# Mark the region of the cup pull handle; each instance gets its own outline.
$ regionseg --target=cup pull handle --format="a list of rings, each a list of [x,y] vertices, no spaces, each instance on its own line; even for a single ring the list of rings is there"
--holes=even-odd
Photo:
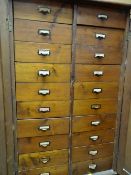
[[[105,57],[104,53],[95,53],[95,58],[100,59],[104,58]]]
[[[97,94],[102,93],[102,89],[100,88],[94,88],[92,92]]]
[[[98,19],[104,20],[108,20],[108,15],[103,14],[99,14],[97,15]]]
[[[101,104],[92,104],[91,106],[91,110],[92,109],[98,110],[96,109],[101,109]]]
[[[106,35],[104,34],[97,33],[96,35],[96,39],[100,39],[101,40],[106,38]]]
[[[39,175],[50,175],[49,171],[48,173],[42,173]]]
[[[92,126],[96,126],[100,125],[101,122],[99,121],[92,121],[91,124]]]
[[[98,154],[98,151],[96,150],[91,150],[90,152],[89,150],[89,155],[90,155],[94,156]]]
[[[50,50],[48,49],[39,49],[38,51],[38,55],[45,56],[49,56],[50,54]]]
[[[103,71],[94,71],[94,76],[100,77],[98,76],[103,76],[104,72],[103,74]]]
[[[50,112],[50,107],[41,107],[40,109],[39,107],[39,112],[46,113],[46,112]]]
[[[44,70],[39,70],[38,75],[41,76],[49,76],[50,75],[50,71],[48,70],[42,69]]]
[[[38,91],[39,96],[40,95],[45,95],[43,96],[50,94],[50,90],[46,89],[42,89]]]
[[[50,158],[45,158],[47,157],[43,158],[40,159],[43,164],[47,164],[50,160]]]
[[[45,148],[50,145],[50,142],[48,141],[44,142],[39,143],[40,147],[45,147]]]
[[[91,170],[95,170],[97,166],[96,164],[89,164],[89,169]]]
[[[43,131],[46,131],[50,129],[50,126],[48,125],[46,126],[41,126],[40,125],[39,130]]]
[[[43,29],[39,29],[38,32],[39,35],[48,36],[50,35],[50,30]]]
[[[38,11],[41,13],[45,15],[50,14],[51,14],[51,9],[47,7],[42,6],[38,6]]]
[[[99,138],[99,136],[92,136],[89,138],[93,141],[97,141]]]

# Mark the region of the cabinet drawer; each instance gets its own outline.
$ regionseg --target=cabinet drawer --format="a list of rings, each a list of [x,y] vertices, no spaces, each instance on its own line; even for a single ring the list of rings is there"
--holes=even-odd
[[[14,1],[14,18],[27,19],[33,20],[46,21],[53,22],[64,23],[71,24],[72,22],[72,10],[71,5],[68,1],[68,0],[57,1],[45,0],[31,1],[29,0],[25,2],[26,1],[19,0],[21,1]]]
[[[73,134],[72,141],[73,147],[83,146],[87,146],[91,145],[100,144],[112,142],[114,142],[115,130],[113,129],[108,129],[106,130],[92,131],[88,132],[78,133]]]
[[[63,165],[68,163],[68,150],[53,150],[55,151],[42,152],[26,154],[23,154],[19,155],[19,170],[24,170],[28,169],[37,168],[48,167],[58,165]]]
[[[112,82],[117,82],[119,81],[120,71],[120,66],[114,65],[116,66],[110,65],[87,65],[77,64],[76,67],[76,71],[75,76],[76,76],[75,80],[80,82],[85,81],[96,82],[100,82],[104,81],[109,82],[107,81]]]
[[[93,46],[97,46],[98,48],[98,46],[102,48],[106,46],[110,47],[117,48],[121,49],[123,44],[122,45],[123,40],[123,36],[124,34],[123,30],[110,29],[102,28],[92,27],[82,26],[78,26],[77,29],[77,36],[76,41],[77,39],[77,44]]]
[[[76,175],[83,175],[87,174],[91,172],[92,173],[96,172],[100,172],[106,170],[112,169],[112,164],[113,158],[111,157],[106,157],[108,158],[104,158],[93,160],[82,162],[74,163],[73,166],[73,173],[71,174]]]
[[[17,137],[20,138],[28,137],[43,136],[53,135],[62,134],[68,134],[69,132],[69,119],[67,118],[61,118],[57,119],[40,119],[24,120],[17,120]]]
[[[58,117],[64,117],[69,116],[70,108],[70,101],[40,101],[38,102],[17,102],[17,118],[21,119],[28,118],[41,118]]]
[[[46,167],[34,169],[25,171],[21,171],[20,170],[19,175],[63,175],[61,174],[66,175],[68,175],[68,165],[64,165],[63,167],[62,165],[60,166]]]
[[[105,82],[107,83],[101,82],[102,83],[96,82],[78,82],[74,84],[74,98],[77,99],[81,99],[98,98],[117,98],[118,92],[118,83],[109,83]]]
[[[50,136],[38,137],[24,138],[18,139],[17,143],[18,145],[18,152],[19,154],[28,153],[39,152],[43,151],[47,151],[63,149],[67,149],[68,147],[68,139],[69,139],[68,135],[56,135],[54,136]],[[41,146],[41,144],[45,144],[45,148],[44,146]]]
[[[16,41],[15,44],[15,61],[20,62],[34,62],[51,63],[70,63],[71,61],[71,47],[70,45],[54,44],[46,44],[40,43],[26,42],[22,42]]]
[[[108,115],[110,114],[105,115],[103,114],[101,115],[95,115],[81,116],[73,117],[72,127],[73,133],[78,132],[90,131],[103,129],[114,128],[115,128],[116,122],[116,115],[114,114]]]
[[[45,22],[33,21],[25,20],[15,19],[14,24],[14,30],[15,40],[24,41],[42,42],[43,43],[56,43],[71,44],[72,37],[71,34],[71,27],[70,25],[62,24],[49,23]]]
[[[73,148],[72,151],[72,161],[75,162],[80,162],[92,160],[100,158],[104,158],[109,157],[113,155],[113,152],[114,144],[112,143],[108,144],[98,145],[87,147],[81,147]]]
[[[16,63],[16,82],[40,82],[44,83],[45,82],[69,82],[70,80],[70,66],[68,63],[67,65],[61,64],[51,64],[33,63]]]
[[[85,5],[79,5],[78,10],[78,14],[77,23],[80,24],[90,25],[106,27],[121,28],[123,28],[124,30],[126,23],[126,15],[125,10],[120,9],[112,8],[112,5],[111,8],[107,8],[103,6],[104,7],[100,6],[100,7],[94,4],[92,5],[87,5],[83,4]]]
[[[70,98],[70,84],[64,83],[45,83],[47,84],[41,83],[16,83],[16,100],[19,101],[27,101],[46,100],[69,100]]]
[[[94,114],[98,114],[105,113],[112,114],[117,112],[117,99],[92,99],[88,100],[75,100],[74,103],[74,108],[73,115],[81,115]]]

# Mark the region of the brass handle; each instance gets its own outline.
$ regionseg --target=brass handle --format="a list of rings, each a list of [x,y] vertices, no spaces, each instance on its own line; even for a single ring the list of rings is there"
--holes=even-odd
[[[51,55],[50,54],[50,50],[48,49],[39,49],[38,51],[38,55],[47,56]]]
[[[46,15],[51,13],[51,9],[47,7],[42,6],[38,6],[38,11],[43,14]]]
[[[97,94],[102,93],[102,89],[100,88],[94,88],[92,92]]]
[[[103,76],[104,72],[102,71],[94,71],[94,76],[100,77],[98,76]]]
[[[101,104],[92,104],[91,107],[91,109],[95,109],[96,110],[101,108]]]
[[[105,20],[109,19],[108,18],[108,16],[104,14],[99,14],[97,15],[98,19]]]
[[[92,121],[91,124],[92,126],[96,126],[100,125],[101,122],[99,121]]]
[[[50,90],[46,89],[41,90],[43,89],[39,90],[38,93],[40,95],[46,95],[50,94]]]
[[[50,75],[50,71],[48,70],[42,69],[44,70],[40,70],[38,73],[39,76],[49,76]]]
[[[50,30],[43,29],[39,29],[38,32],[39,35],[48,36],[50,35]]]
[[[100,59],[104,58],[106,56],[102,53],[95,53],[95,58]]]
[[[39,112],[46,113],[46,112],[50,112],[50,107],[41,107],[40,109],[39,107]]]
[[[106,38],[106,35],[104,34],[97,33],[96,35],[96,39],[101,39],[99,40],[104,39]]]
[[[95,170],[97,166],[96,164],[89,164],[89,169],[91,170]]]
[[[44,142],[42,142],[38,144],[42,147],[46,147],[50,145],[50,142],[48,141]]]
[[[91,150],[90,152],[89,150],[89,155],[90,155],[94,156],[98,154],[98,151],[96,150]]]
[[[92,136],[89,138],[93,141],[95,141],[99,139],[99,136]]]
[[[43,164],[47,164],[50,160],[50,158],[47,158],[45,157],[40,159]]]
[[[50,173],[42,173],[39,175],[50,175]]]
[[[43,131],[46,131],[50,129],[50,126],[48,125],[46,126],[41,126],[40,125],[39,130]]]

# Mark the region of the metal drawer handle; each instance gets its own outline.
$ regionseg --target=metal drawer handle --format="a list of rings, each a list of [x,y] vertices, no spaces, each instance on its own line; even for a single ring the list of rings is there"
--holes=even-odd
[[[99,121],[92,121],[91,124],[92,126],[96,126],[100,125],[101,122]]]
[[[50,94],[50,90],[46,89],[42,90],[39,90],[38,93],[40,95],[46,95]]]
[[[50,129],[50,126],[48,125],[46,126],[41,126],[40,125],[39,130],[43,131],[46,131]]]
[[[42,147],[46,147],[50,145],[50,142],[48,141],[44,142],[40,142],[42,143],[38,144]]]
[[[104,14],[98,14],[97,18],[98,16],[98,19],[104,20],[107,20],[108,18],[108,16]]]
[[[38,33],[39,35],[48,36],[50,35],[50,30],[40,29],[39,28]]]
[[[51,9],[47,7],[39,6],[38,7],[38,11],[43,14],[46,15],[51,13]]]
[[[89,155],[90,155],[94,156],[98,154],[98,151],[96,150],[91,150],[90,152],[89,150]]]
[[[94,141],[98,140],[99,136],[92,136],[89,138],[93,141]]]
[[[103,73],[105,72],[101,71],[94,71],[94,76],[99,76],[97,77],[102,76],[103,76]]]
[[[101,39],[99,40],[104,39],[106,38],[106,35],[104,34],[99,34],[97,32],[96,36],[96,39]]]
[[[94,170],[96,169],[97,165],[95,164],[90,164],[89,167],[89,169]]]
[[[41,158],[41,161],[43,164],[47,164],[50,160],[50,158]]]
[[[92,104],[91,107],[91,109],[95,109],[96,110],[101,108],[101,104]]]
[[[41,107],[40,109],[39,107],[39,112],[46,113],[46,112],[50,112],[50,107]]]
[[[95,53],[95,58],[100,59],[104,58],[106,56],[102,53]]]
[[[94,88],[92,92],[97,94],[102,93],[102,89],[100,88]]]
[[[38,73],[39,76],[49,76],[50,75],[50,71],[48,70],[42,69],[44,70],[40,70]]]
[[[50,173],[42,173],[39,175],[50,175]]]
[[[47,56],[51,55],[50,54],[50,50],[48,49],[39,49],[38,51],[38,55]]]

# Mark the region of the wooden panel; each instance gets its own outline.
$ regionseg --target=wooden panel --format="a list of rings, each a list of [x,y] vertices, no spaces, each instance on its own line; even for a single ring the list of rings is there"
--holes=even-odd
[[[71,61],[71,47],[70,45],[50,44],[37,43],[29,42],[22,42],[16,41],[15,44],[15,61],[22,62],[34,62],[51,63],[70,63]],[[50,55],[48,56],[42,56],[38,54],[39,49],[46,49],[50,51]]]
[[[72,151],[72,160],[75,164],[75,162],[80,162],[92,160],[100,158],[104,158],[109,157],[113,155],[113,151],[114,145],[113,143],[111,143],[107,144],[99,145],[95,146],[97,145],[86,147],[81,147],[73,148]],[[95,155],[90,155],[90,151],[97,151],[97,154]]]
[[[106,81],[114,82],[112,81],[116,82],[116,81],[118,82],[120,74],[120,66],[104,65],[85,65],[80,64],[76,65],[76,74],[75,72],[76,77],[76,81],[83,81],[100,82],[105,81],[108,82]],[[103,76],[94,76],[94,71],[103,71]]]
[[[60,134],[68,134],[69,132],[69,119],[67,118],[61,118],[57,119],[42,119],[26,120],[17,120],[17,137],[20,138],[29,137],[40,136],[44,136]],[[38,128],[41,126],[49,126],[49,129],[45,131],[42,131]]]
[[[34,63],[36,64],[30,63],[16,63],[16,82],[48,82],[69,82],[70,80],[70,65],[58,64],[50,64]],[[43,77],[38,75],[38,72],[44,69],[50,71],[50,75],[46,76]]]
[[[14,24],[14,28],[15,40],[26,41],[40,42],[45,43],[56,43],[71,44],[71,27],[70,25],[60,24],[51,23],[43,22],[33,21],[25,20],[15,19]],[[38,34],[38,30],[41,29],[49,30],[51,35],[47,36],[43,36]]]
[[[77,29],[77,43],[80,44],[93,46],[95,46],[93,45],[98,46],[102,48],[106,46],[111,47],[115,47],[120,49],[121,47],[122,49],[123,42],[122,44],[123,40],[123,30],[110,29],[102,28],[92,27],[82,26],[78,26]],[[96,38],[96,34],[103,34],[105,35],[105,39],[98,39]]]
[[[127,6],[131,6],[131,1],[129,0],[91,0],[89,1],[100,2],[109,3],[114,4],[118,4]]]
[[[28,169],[37,168],[48,167],[56,165],[63,165],[67,163],[68,163],[68,150],[53,150],[55,151],[42,152],[26,154],[23,154],[19,155],[19,170],[24,170]],[[47,159],[48,161],[47,163],[43,163],[42,161],[43,159]]]
[[[98,172],[111,169],[112,168],[112,164],[113,158],[111,157],[106,157],[108,158],[92,160],[84,162],[76,163],[73,164],[73,170],[72,174],[75,175],[87,174],[91,172],[94,173],[94,172]],[[90,164],[96,164],[96,169],[93,171],[90,170],[89,167]]]
[[[103,129],[114,128],[115,128],[116,119],[116,115],[114,114],[108,115],[110,114],[105,115],[104,114],[100,115],[90,115],[82,117],[82,116],[73,117],[73,125],[72,123],[73,127],[72,125],[73,129],[72,128],[73,132],[73,133],[78,132],[90,131]],[[92,122],[99,122],[99,124],[97,125],[92,125]]]
[[[99,47],[99,46],[97,43],[95,47],[94,45],[92,46],[81,44],[77,44],[76,47],[76,63],[80,63],[95,64],[121,64],[122,56],[122,49],[121,49],[114,47],[107,47],[103,45],[104,46]],[[96,54],[104,54],[104,58],[98,57],[96,59]]]
[[[70,98],[70,84],[64,83],[45,83],[47,84],[41,83],[16,83],[16,100],[19,101],[29,101],[44,100],[69,100]],[[39,94],[39,90],[49,90],[49,94],[45,95],[43,95]]]
[[[81,99],[98,98],[117,98],[118,92],[118,83],[111,83],[99,82],[101,83],[97,82],[79,82],[74,84],[74,98],[77,99]],[[93,91],[95,88],[103,90],[100,92],[102,93],[94,93]]]
[[[92,25],[106,27],[124,28],[125,28],[126,24],[126,16],[125,9],[113,9],[107,8],[103,6],[97,7],[99,6],[93,5],[79,5],[78,10],[78,14],[77,23],[80,24]],[[103,20],[98,18],[98,15],[102,15],[100,14],[107,15],[108,20]]]
[[[19,175],[36,175],[46,173],[48,173],[52,175],[63,175],[61,174],[66,175],[68,175],[68,165],[65,164],[63,167],[62,165],[60,166],[46,167],[33,169],[31,170],[23,171],[19,172]]]
[[[75,100],[74,102],[74,106],[73,115],[80,115],[95,114],[106,113],[110,114],[118,112],[117,111],[117,99],[93,99],[89,100]],[[92,109],[92,105],[101,105],[100,108],[101,109]]]
[[[72,22],[72,12],[71,5],[68,1],[68,0],[57,1],[45,0],[37,0],[39,1],[33,0],[34,1],[29,0],[27,1],[14,1],[14,18],[27,19],[33,20],[46,21],[62,23],[66,23],[71,24]],[[52,12],[48,14],[39,12],[39,7],[49,8],[51,11]]]
[[[57,150],[62,149],[66,149],[68,148],[68,144],[69,140],[68,135],[56,135],[54,136],[50,136],[38,137],[24,138],[18,139],[18,152],[19,154],[28,153],[38,152],[45,151]],[[51,143],[46,147],[41,147],[40,144],[41,142],[45,142],[48,141]]]
[[[114,140],[115,130],[113,129],[105,129],[107,130],[102,130],[94,131],[79,133],[73,134],[72,141],[73,147],[82,146],[86,146],[98,144],[108,143],[110,142],[114,142]],[[89,138],[92,136],[98,136],[98,140],[94,141],[93,141]]]

